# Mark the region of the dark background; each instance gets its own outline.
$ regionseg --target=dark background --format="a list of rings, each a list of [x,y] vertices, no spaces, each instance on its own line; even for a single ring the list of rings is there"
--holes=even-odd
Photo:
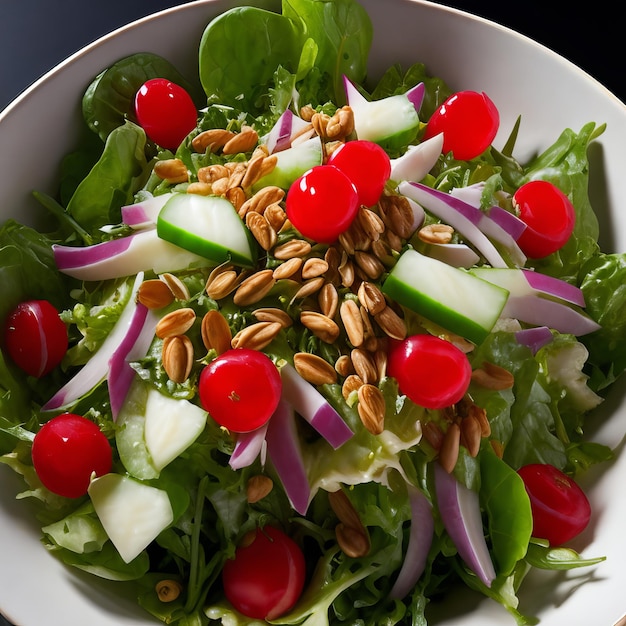
[[[33,82],[59,62],[95,39],[129,22],[159,10],[183,4],[187,0],[106,0],[102,2],[86,2],[82,0],[0,0],[2,11],[0,22],[0,110]],[[502,0],[497,3],[484,0],[446,1],[441,0],[442,4],[467,11],[512,28],[547,46],[571,61],[596,78],[622,100],[626,102],[626,79],[624,69],[625,54],[623,50],[624,34],[615,7],[605,0],[576,5],[556,0],[524,0],[517,2]],[[7,624],[0,615],[0,626]]]
[[[162,9],[183,4],[187,0],[106,0],[98,2],[86,2],[82,0],[0,0],[3,15],[0,19],[0,110],[25,88],[60,61],[95,39],[133,20]],[[624,68],[624,33],[615,7],[606,0],[578,4],[556,0],[524,0],[516,2],[508,0],[468,0],[462,1],[440,0],[440,3],[473,13],[510,27],[548,46],[592,75],[626,102],[626,84]]]

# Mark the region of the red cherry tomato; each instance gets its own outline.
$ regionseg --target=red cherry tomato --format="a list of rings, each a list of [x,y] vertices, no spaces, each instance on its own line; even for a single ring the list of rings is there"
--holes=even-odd
[[[328,163],[340,169],[354,184],[357,190],[360,204],[369,207],[377,203],[391,174],[391,164],[390,159],[384,149],[377,144],[366,140],[347,141],[331,154]]]
[[[175,151],[183,140],[195,127],[197,123],[197,111],[194,103],[187,91],[178,85],[162,78],[155,78],[147,81],[140,87],[135,96],[135,113],[139,124],[145,131],[148,137],[161,147]]]
[[[460,91],[447,98],[433,114],[427,124],[425,131],[424,140],[433,137],[443,132],[444,139],[443,148],[444,153],[451,152],[454,158],[458,160],[470,160],[482,154],[492,143],[497,133],[499,126],[499,113],[495,105],[486,94],[472,91]]]
[[[526,223],[527,227],[518,239],[518,244],[524,253],[531,258],[542,258],[557,251],[566,243],[573,231],[575,225],[576,215],[575,208],[565,193],[548,181],[536,180],[524,184],[513,194],[513,205],[519,213],[520,219]]]
[[[106,437],[95,423],[84,417],[69,412],[53,418],[44,424],[35,436],[31,451],[34,468],[39,478],[46,488],[59,495],[70,498],[76,498],[86,494],[93,472],[98,476],[106,474],[110,471],[112,463],[112,449]]]
[[[225,596],[237,611],[250,618],[271,620],[285,614],[295,605],[303,590],[305,579],[305,561],[302,551],[293,540],[277,528],[266,525],[264,528],[251,531],[237,549],[234,558],[226,561],[222,574]]]
[[[471,376],[471,366],[465,354],[450,342],[428,334],[418,334],[393,343],[390,350],[388,360],[388,374],[397,380],[400,392],[417,404],[429,409],[440,409],[454,404],[461,400],[468,388]]]
[[[61,362],[68,348],[68,335],[66,326],[60,318],[59,313],[53,305],[46,300],[31,300],[20,303],[9,315],[5,324],[5,345],[10,356],[15,363],[28,374],[35,377],[42,377],[48,373]]]
[[[260,351],[244,348],[227,350],[211,362],[202,370],[199,380],[199,395],[202,406],[216,422],[233,432],[249,432],[258,428],[267,422],[274,412],[281,397],[282,383],[279,371],[270,358]]]
[[[582,532],[588,524],[591,516],[591,507],[586,495],[574,480],[550,464],[530,464],[520,468],[518,472],[522,479],[530,499],[533,521],[533,536],[548,540],[551,546],[556,546],[564,544]]]
[[[291,185],[286,198],[286,213],[293,226],[305,237],[323,243],[333,243],[351,224],[359,209],[359,197],[355,185],[342,171],[330,165],[320,165],[313,168],[304,174]]]

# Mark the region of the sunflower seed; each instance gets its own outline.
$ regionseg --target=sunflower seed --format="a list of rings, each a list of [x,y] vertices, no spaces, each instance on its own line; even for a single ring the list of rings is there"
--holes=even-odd
[[[300,322],[307,328],[317,337],[326,343],[334,343],[339,336],[340,332],[339,326],[331,319],[320,313],[313,311],[303,311],[300,315]]]
[[[196,314],[194,310],[190,308],[182,308],[170,312],[160,319],[156,327],[156,336],[162,339],[182,335],[190,329],[196,320]]]
[[[246,348],[254,350],[261,350],[271,343],[276,337],[283,327],[279,322],[257,322],[240,330],[233,338],[231,342],[231,347],[235,349],[238,348]]]
[[[311,353],[300,352],[294,355],[294,367],[301,376],[310,383],[315,385],[332,384],[336,383],[337,379],[337,374],[333,366],[321,357]]]
[[[201,323],[201,334],[204,345],[207,350],[214,349],[218,355],[223,353],[231,347],[231,343],[232,337],[230,327],[225,317],[218,310],[210,310],[204,316]]]
[[[370,384],[364,384],[358,388],[358,405],[357,407],[360,419],[367,430],[371,433],[375,435],[381,434],[384,430],[385,408],[385,401],[382,393],[377,386]]]
[[[137,301],[150,309],[159,309],[167,306],[174,301],[174,296],[171,290],[165,283],[158,279],[151,279],[141,283],[137,293]]]
[[[243,307],[258,302],[269,293],[275,284],[276,280],[271,269],[266,269],[255,273],[243,280],[236,290],[233,297],[233,301],[236,306]]]
[[[191,340],[185,335],[179,336],[169,336],[164,339],[162,349],[162,359],[163,367],[169,378],[176,383],[184,383],[190,375],[193,364],[193,346]]]

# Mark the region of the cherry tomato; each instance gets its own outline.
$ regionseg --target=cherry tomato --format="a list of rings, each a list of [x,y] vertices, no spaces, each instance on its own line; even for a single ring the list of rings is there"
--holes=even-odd
[[[5,345],[10,356],[15,363],[28,374],[35,377],[42,377],[48,373],[61,362],[68,348],[68,335],[66,326],[60,318],[57,310],[48,300],[31,300],[20,303],[9,315],[5,324]]]
[[[267,422],[274,412],[281,397],[282,383],[279,371],[270,358],[260,351],[244,348],[227,350],[208,364],[201,372],[199,380],[199,395],[202,406],[216,422],[233,432],[249,432],[258,428]]]
[[[471,366],[465,354],[450,342],[428,334],[411,335],[404,340],[392,343],[388,359],[388,374],[397,380],[400,392],[417,404],[429,409],[440,409],[454,404],[462,399],[469,385],[471,376]]]
[[[147,81],[140,87],[135,96],[135,113],[140,126],[144,129],[148,137],[161,147],[175,151],[183,140],[195,127],[197,123],[197,111],[194,103],[187,91],[178,85],[162,78],[155,78]]]
[[[458,160],[470,160],[482,154],[492,143],[497,133],[499,126],[499,113],[495,105],[486,94],[472,91],[460,91],[447,98],[433,114],[427,124],[425,131],[424,140],[433,137],[443,132],[444,139],[443,148],[444,153],[451,152],[454,158]]]
[[[391,174],[391,164],[390,159],[384,149],[377,144],[366,140],[347,141],[331,154],[328,163],[340,169],[354,184],[357,190],[360,204],[369,207],[377,203]]]
[[[223,568],[222,577],[225,596],[236,610],[250,618],[271,620],[285,614],[295,605],[303,590],[305,579],[305,560],[300,547],[289,537],[277,528],[267,525],[262,528],[248,533],[236,551],[234,559],[227,560]]]
[[[589,522],[591,515],[591,509],[590,504],[585,494],[575,481],[557,468],[549,464],[530,464],[519,468],[518,473],[522,479],[530,499],[533,521],[533,536],[548,540],[551,546],[562,545],[582,532]]]
[[[526,223],[527,227],[518,239],[518,244],[524,253],[531,258],[542,258],[557,251],[566,243],[573,231],[575,225],[576,215],[575,208],[565,193],[548,181],[536,180],[524,184],[513,194],[513,205],[519,213],[520,219]]]
[[[327,164],[313,167],[294,182],[289,189],[286,200],[286,213],[293,226],[305,237],[323,243],[333,243],[351,224],[359,209],[359,197],[355,185],[344,173],[335,167]]]
[[[95,423],[84,417],[70,413],[64,413],[46,422],[34,437],[31,454],[35,471],[46,488],[59,495],[70,498],[76,498],[86,494],[93,472],[98,476],[106,474],[110,471],[112,463],[112,449],[106,437]]]

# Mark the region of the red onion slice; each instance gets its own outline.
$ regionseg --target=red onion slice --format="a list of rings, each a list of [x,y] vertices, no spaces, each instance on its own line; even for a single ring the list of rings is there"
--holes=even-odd
[[[155,336],[155,331],[159,316],[140,303],[136,303],[132,318],[126,334],[109,360],[109,371],[107,377],[110,401],[113,419],[115,421],[124,402],[136,373],[129,363],[145,357]]]
[[[407,483],[407,487],[411,510],[411,525],[408,545],[404,556],[404,560],[397,578],[390,592],[392,598],[401,599],[405,597],[415,585],[424,571],[434,534],[434,518],[431,504],[422,492],[411,484]]]
[[[87,394],[107,377],[110,360],[128,333],[133,321],[136,306],[135,302],[137,291],[143,279],[143,273],[139,273],[136,278],[127,303],[114,327],[97,351],[72,379],[71,379],[48,400],[42,407],[42,411],[58,410],[67,408],[81,397]]]
[[[305,420],[323,437],[328,441],[333,448],[337,449],[353,436],[354,434],[336,410],[328,402],[317,389],[298,374],[294,367],[289,364],[285,364],[280,368],[283,385],[282,396],[297,412]]]
[[[439,191],[418,183],[404,181],[398,187],[399,193],[419,203],[428,211],[454,228],[482,253],[487,261],[494,267],[503,268],[508,266],[496,248],[483,232],[478,225],[484,215],[479,210],[447,193]]]
[[[275,412],[269,421],[266,436],[268,457],[278,475],[293,508],[301,515],[305,515],[308,508],[311,492],[305,468],[296,426],[294,409],[287,401],[281,400]]]
[[[526,323],[538,326],[547,326],[561,332],[581,336],[591,333],[602,328],[594,320],[562,303],[534,295],[510,296],[507,301],[500,316],[514,318]]]
[[[268,421],[260,427],[252,431],[244,433],[238,433],[234,449],[229,461],[229,465],[234,471],[251,465],[263,452],[266,443],[265,439],[268,426]]]
[[[456,480],[455,476],[447,473],[439,463],[435,463],[435,485],[438,508],[445,528],[458,551],[459,555],[465,563],[487,587],[491,586],[496,574],[486,542],[484,532],[478,494]]]
[[[515,337],[519,344],[526,346],[531,349],[533,355],[537,353],[539,349],[551,342],[553,338],[552,331],[546,326],[540,326],[535,328],[523,329],[515,332]]]
[[[155,196],[134,204],[121,207],[121,214],[123,223],[134,229],[141,229],[155,226],[160,212],[165,203],[172,197],[173,192]]]

